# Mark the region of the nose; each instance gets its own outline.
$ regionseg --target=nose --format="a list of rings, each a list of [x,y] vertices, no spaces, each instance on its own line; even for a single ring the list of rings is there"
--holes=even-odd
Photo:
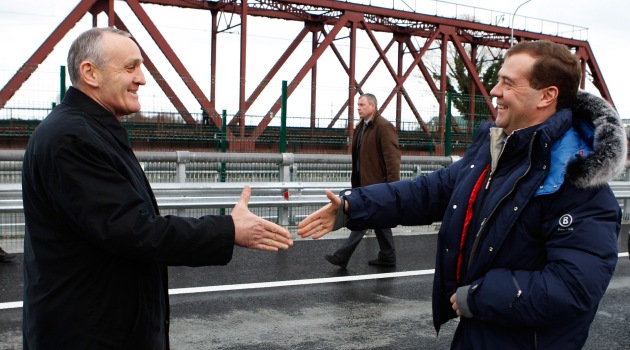
[[[499,88],[500,82],[499,82],[491,89],[490,94],[490,95],[494,97],[498,97],[500,92],[499,93]]]
[[[144,75],[144,73],[141,67],[138,67],[138,71],[137,69],[138,74],[136,76],[134,80],[138,85],[145,85],[146,83],[146,79]]]

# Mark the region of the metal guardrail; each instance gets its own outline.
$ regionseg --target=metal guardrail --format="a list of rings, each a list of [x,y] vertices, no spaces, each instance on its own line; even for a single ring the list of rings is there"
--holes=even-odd
[[[291,167],[299,163],[320,164],[324,165],[337,164],[351,164],[351,155],[293,154],[227,153],[195,152],[180,151],[176,152],[135,152],[139,162],[153,162],[176,163],[177,182],[164,183],[158,182],[151,182],[160,210],[174,210],[179,215],[185,215],[188,209],[231,209],[238,201],[244,185],[248,184],[253,189],[249,204],[250,208],[268,208],[266,214],[275,216],[278,223],[285,225],[296,220],[296,208],[304,207],[305,212],[329,203],[324,193],[327,188],[335,192],[351,187],[348,181],[330,182],[307,182],[291,181]],[[263,182],[186,182],[186,169],[189,164],[197,162],[210,163],[215,162],[276,164],[281,181]],[[0,215],[22,215],[21,183],[16,183],[0,184]],[[447,166],[458,160],[457,157],[403,156],[401,164],[413,164],[420,168],[428,165]],[[630,182],[616,181],[609,183],[623,208],[630,208]],[[0,161],[22,161],[23,151],[0,150]],[[624,215],[624,219],[630,219],[630,211]],[[270,211],[277,209],[277,213]]]
[[[258,215],[286,227],[293,227],[306,216],[329,202],[323,191],[328,189],[336,193],[351,186],[348,182],[268,182],[249,184],[253,190],[249,203],[250,210]],[[157,183],[152,185],[161,212],[173,211],[181,216],[199,216],[213,213],[220,215],[222,209],[231,209],[237,203],[245,183]],[[0,184],[0,236],[4,248],[14,252],[21,252],[24,233],[24,219],[20,184]],[[622,208],[630,208],[630,182],[611,182],[610,185]],[[427,229],[427,227],[400,227],[399,230],[406,230],[415,234],[430,232],[437,232],[435,227]],[[623,219],[626,222],[630,220],[630,212],[624,210]],[[194,211],[199,215],[191,215]]]
[[[234,205],[238,200],[241,192],[246,184],[241,182],[232,183],[159,183],[151,185],[160,206],[169,209],[180,208],[183,200],[216,199],[222,203],[217,203],[207,200],[203,207],[212,208],[224,208],[226,203]],[[350,187],[350,182],[330,182],[326,183],[298,182],[269,182],[248,184],[252,188],[251,206],[261,206],[264,202],[276,203],[283,206],[290,205],[285,203],[310,204],[310,199],[319,197],[326,198],[324,190],[340,191]],[[1,203],[21,203],[21,184],[0,184],[0,210],[11,207]],[[323,201],[317,201],[317,205]]]
[[[185,164],[195,162],[212,162],[245,163],[256,162],[261,163],[280,164],[285,165],[297,163],[334,164],[351,164],[351,155],[331,154],[304,154],[282,153],[233,153],[199,152],[180,151],[170,152],[154,152],[136,151],[135,154],[139,162],[172,162]],[[456,156],[401,156],[401,164],[412,164],[437,165],[448,166],[461,157]],[[23,161],[24,150],[0,150],[0,161]]]
[[[209,209],[232,208],[238,201],[245,183],[197,183],[175,184],[160,183],[152,185],[160,209]],[[336,193],[350,187],[350,183],[340,182],[317,183],[297,182],[269,182],[263,183],[248,184],[252,189],[252,196],[249,202],[249,207],[280,207],[319,206],[326,205],[329,201],[323,192],[328,189]],[[23,212],[20,184],[0,184],[0,213],[19,213]],[[609,183],[617,200],[630,200],[630,182],[623,182],[615,181]]]
[[[138,162],[150,169],[145,169],[149,177],[158,164],[164,164],[158,172],[164,172],[172,175],[162,176],[175,182],[150,182],[161,210],[175,210],[178,215],[185,215],[188,209],[231,209],[238,200],[245,184],[249,184],[253,192],[248,206],[255,208],[267,208],[265,215],[273,217],[279,223],[285,225],[296,220],[296,208],[309,206],[318,207],[328,202],[324,192],[325,188],[337,191],[350,187],[349,181],[329,182],[304,182],[294,181],[294,172],[298,167],[302,173],[315,171],[322,173],[336,171],[332,170],[322,171],[328,166],[336,164],[347,167],[351,164],[351,155],[298,154],[286,153],[226,153],[177,151],[178,152],[135,152]],[[250,169],[244,172],[271,172],[269,179],[279,179],[280,181],[269,181],[211,182],[224,167],[226,163],[247,165],[256,164],[257,170]],[[426,166],[443,167],[451,164],[459,158],[457,157],[402,156],[401,163],[406,165],[408,175],[419,174],[426,170]],[[21,215],[22,211],[20,184],[0,184],[0,213]],[[0,150],[0,162],[9,162],[14,181],[21,171],[19,163],[23,160],[24,150]],[[209,175],[209,180],[198,182],[187,182],[193,173],[199,172],[200,165]],[[240,178],[239,170],[230,169],[228,173]],[[277,213],[271,212],[276,207]],[[349,178],[349,174],[341,178]]]
[[[317,181],[349,181],[351,168],[351,156],[334,154],[250,153],[226,153],[178,151],[174,152],[135,152],[137,158],[143,167],[151,183],[164,182],[218,182],[222,180],[228,182]],[[409,178],[442,167],[449,166],[460,157],[418,156],[403,156],[401,160],[401,177]],[[21,182],[21,164],[24,150],[0,150],[0,183]]]
[[[153,187],[159,207],[163,209],[209,209],[232,208],[238,201],[245,183],[197,183],[193,184],[179,184],[175,186],[171,184],[157,184]],[[342,182],[317,183],[299,182],[268,182],[247,184],[252,188],[252,195],[249,202],[249,207],[263,207],[288,208],[308,206],[322,206],[329,202],[324,192],[328,189],[337,192],[350,187],[350,183]],[[288,218],[279,218],[279,222],[288,222]]]
[[[157,183],[152,186],[160,210],[177,210],[182,214],[189,209],[217,209],[232,208],[238,201],[243,188],[247,184],[240,182],[232,183]],[[308,206],[323,206],[329,202],[325,194],[325,190],[331,190],[335,193],[352,186],[347,182],[310,183],[304,182],[270,182],[248,184],[253,191],[249,203],[249,208],[292,208]],[[23,212],[21,184],[0,184],[0,214],[14,214]],[[283,215],[279,214],[278,222],[286,225],[289,221],[289,211],[284,211]]]

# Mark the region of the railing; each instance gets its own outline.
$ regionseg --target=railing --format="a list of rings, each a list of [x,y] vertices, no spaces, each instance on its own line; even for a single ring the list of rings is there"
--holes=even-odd
[[[162,215],[173,214],[184,216],[221,215],[228,214],[238,200],[245,183],[253,189],[249,205],[251,211],[260,216],[288,227],[293,227],[307,215],[329,202],[323,191],[329,189],[336,193],[350,186],[349,178],[351,157],[346,155],[296,154],[198,153],[183,151],[179,152],[136,152],[137,159],[148,168],[155,168],[157,164],[170,165],[152,175],[150,170],[148,175],[158,179],[169,178],[175,181],[168,182],[150,181]],[[0,183],[0,246],[21,240],[24,233],[24,223],[20,182]],[[226,170],[225,162],[233,165],[258,163],[274,174],[268,178],[276,178],[280,181],[247,181],[248,177],[232,175],[231,178],[242,180],[226,182],[215,181],[187,182],[190,172],[198,172],[201,164],[207,169],[209,164],[214,169],[205,178],[220,180],[216,173]],[[457,157],[425,157],[402,157],[406,179],[452,164]],[[0,151],[0,166],[8,162],[13,177],[20,177],[19,165],[23,157],[23,151],[6,151]],[[615,181],[610,184],[623,209],[630,207],[630,181]],[[316,172],[324,181],[300,181],[298,168],[308,168],[307,172]],[[426,228],[401,228],[408,231],[426,231]],[[630,212],[624,212],[624,220],[630,220]],[[344,165],[342,170],[330,166]],[[163,172],[173,173],[166,177]],[[232,172],[242,171],[237,169]]]
[[[244,186],[243,183],[160,183],[152,185],[160,210],[215,209],[230,208],[237,203]],[[249,202],[249,207],[261,207],[292,208],[308,206],[322,206],[329,202],[324,193],[325,189],[337,192],[350,187],[350,183],[344,182],[311,183],[306,182],[270,182],[249,184],[252,190],[252,196]],[[0,214],[11,213],[22,213],[21,184],[0,184]],[[630,182],[622,181],[614,181],[609,183],[617,200],[630,200]],[[283,224],[289,224],[288,217],[282,217],[277,220]]]
[[[272,208],[280,210],[273,220],[283,225],[295,224],[301,218],[294,215],[296,208],[305,207],[320,207],[329,202],[324,192],[330,190],[337,192],[350,187],[350,183],[342,182],[314,183],[290,182],[249,183],[252,190],[252,196],[249,202],[249,208]],[[158,183],[152,185],[160,211],[166,211],[175,210],[178,215],[186,215],[188,210],[221,209],[230,209],[238,202],[245,183]],[[20,184],[0,184],[0,214],[21,214],[23,210]]]
[[[250,153],[224,153],[177,151],[175,152],[135,152],[137,158],[143,167],[151,183],[170,182],[182,183],[188,182],[346,182],[350,180],[351,164],[351,156],[334,154]],[[460,157],[412,156],[401,156],[401,178],[410,178],[450,165]],[[25,151],[19,150],[0,150],[0,183],[21,183],[21,162]],[[256,176],[261,172],[268,173],[268,176]]]
[[[447,18],[453,18],[463,20],[473,21],[486,24],[510,28],[512,24],[517,29],[574,39],[579,40],[588,40],[588,28],[572,24],[565,23],[538,18],[523,16],[496,10],[478,7],[446,1],[426,0],[344,0],[347,2],[389,8],[397,10],[420,13]]]
[[[350,187],[351,155],[232,153],[221,153],[180,151],[176,152],[136,152],[136,156],[143,167],[156,196],[161,213],[196,217],[209,214],[224,215],[229,213],[238,200],[245,184],[252,188],[252,196],[249,203],[250,210],[255,214],[293,229],[301,219],[329,201],[324,193],[327,188],[335,192]],[[24,152],[20,150],[0,150],[0,183],[0,206],[0,246],[21,249],[21,240],[24,234],[24,220],[21,196],[21,164]],[[401,162],[401,177],[411,178],[451,164],[459,158],[453,157],[403,156]]]

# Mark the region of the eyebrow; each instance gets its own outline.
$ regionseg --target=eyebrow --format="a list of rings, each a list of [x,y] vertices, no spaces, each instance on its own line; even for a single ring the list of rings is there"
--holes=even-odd
[[[139,58],[135,58],[137,59],[132,59],[134,60],[127,61],[125,65],[128,65],[133,64],[134,66],[140,64],[142,64],[143,63],[143,59]]]
[[[514,83],[515,81],[513,79],[506,75],[503,75],[499,74],[499,78],[504,80],[505,81],[509,83]]]

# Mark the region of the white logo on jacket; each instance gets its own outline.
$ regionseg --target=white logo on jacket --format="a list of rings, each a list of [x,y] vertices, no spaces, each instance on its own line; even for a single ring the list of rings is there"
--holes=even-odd
[[[559,224],[561,227],[566,228],[570,226],[572,224],[573,220],[572,216],[569,214],[564,214],[559,220]]]

